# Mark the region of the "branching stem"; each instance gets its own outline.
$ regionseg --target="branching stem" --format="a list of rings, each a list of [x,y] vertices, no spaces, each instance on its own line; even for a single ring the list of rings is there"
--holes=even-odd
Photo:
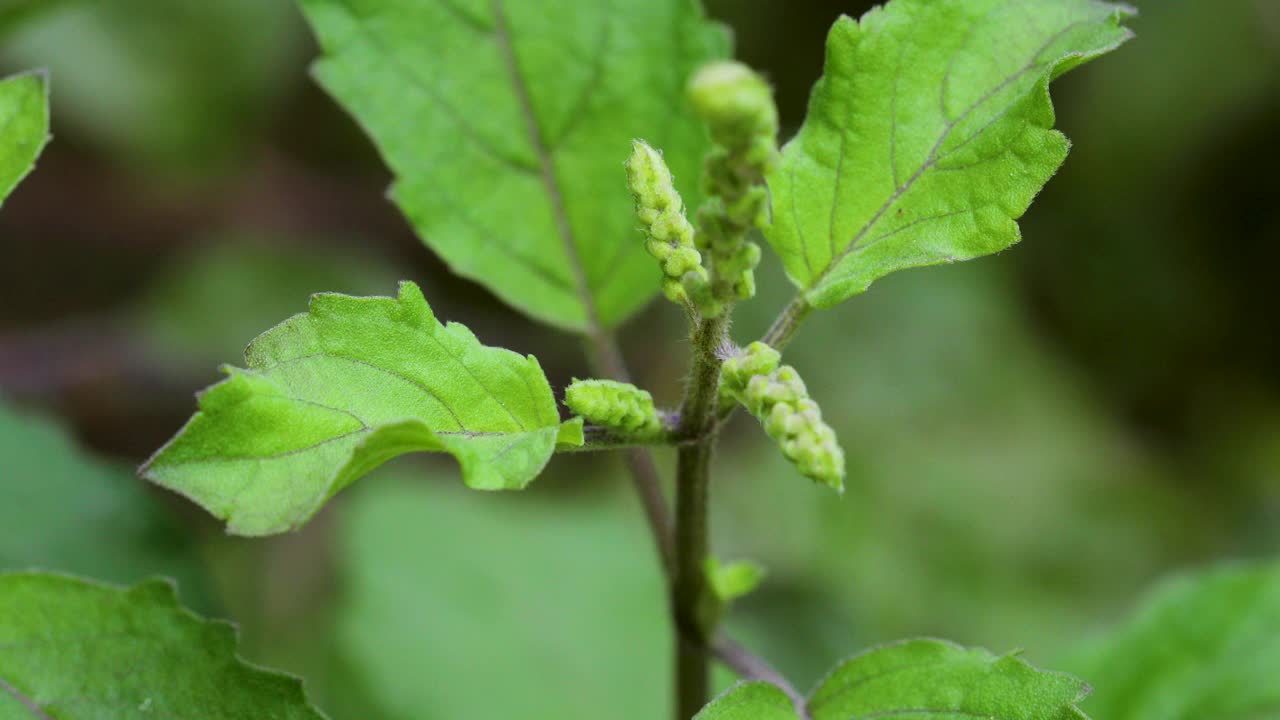
[[[761,340],[780,352],[789,343],[799,326],[813,309],[802,294],[797,294],[779,315]]]
[[[707,699],[707,659],[709,653],[745,679],[767,681],[781,688],[795,702],[799,713],[803,707],[803,696],[779,673],[767,663],[730,638],[722,634],[708,644],[713,628],[708,628],[689,637],[703,636],[701,642],[689,643],[677,620],[677,659],[678,709],[681,718],[689,718],[698,712]],[[679,566],[689,566],[688,562],[677,563],[676,534],[666,498],[662,490],[659,474],[648,447],[632,447],[624,453],[624,459],[643,507],[668,580],[672,587],[673,616],[679,617],[674,590]],[[623,381],[630,381],[630,375],[615,338],[610,332],[592,333],[588,348],[593,374]],[[706,403],[708,412],[713,407],[720,363],[714,353],[719,343],[705,337],[694,346],[710,351],[696,356],[693,380],[702,377],[702,403]],[[685,483],[681,487],[700,488],[701,515],[694,511],[690,516],[702,518],[700,524],[685,523],[686,530],[696,530],[689,539],[693,540],[700,535],[703,549],[696,555],[697,578],[703,598],[707,590],[701,564],[707,553],[706,514],[708,467],[702,464],[704,476],[700,484]],[[686,441],[686,448],[702,448],[693,464],[709,463],[715,430],[714,426],[701,435],[694,433],[692,442]],[[683,412],[678,416],[672,416],[670,425],[679,435],[689,427]],[[710,381],[698,372],[699,358],[714,365],[714,375]],[[720,319],[718,333],[723,337],[726,320]],[[691,510],[687,501],[683,509]]]
[[[783,675],[761,658],[751,652],[731,638],[722,634],[712,643],[712,650],[720,661],[735,672],[743,680],[768,682],[782,690],[791,701],[798,716],[804,720],[809,720],[805,698]]]
[[[676,428],[679,421],[678,415],[666,413],[663,417],[664,428],[657,433],[631,436],[620,435],[612,428],[596,425],[587,425],[583,427],[584,444],[580,446],[561,447],[560,452],[588,452],[635,448],[649,446],[669,446],[690,442],[677,433]]]

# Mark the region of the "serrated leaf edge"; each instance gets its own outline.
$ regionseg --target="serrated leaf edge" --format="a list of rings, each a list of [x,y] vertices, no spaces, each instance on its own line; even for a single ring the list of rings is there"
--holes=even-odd
[[[156,576],[145,579],[133,585],[119,585],[59,571],[24,570],[0,572],[0,584],[9,579],[53,579],[91,588],[118,593],[123,599],[149,598],[155,600],[156,607],[162,610],[175,613],[182,621],[191,622],[203,629],[211,629],[228,642],[232,662],[272,680],[281,681],[288,687],[302,707],[313,712],[323,720],[328,720],[329,716],[312,702],[307,695],[305,679],[297,675],[257,664],[244,658],[240,653],[240,628],[235,622],[218,618],[205,618],[179,602],[177,583],[170,577]]]

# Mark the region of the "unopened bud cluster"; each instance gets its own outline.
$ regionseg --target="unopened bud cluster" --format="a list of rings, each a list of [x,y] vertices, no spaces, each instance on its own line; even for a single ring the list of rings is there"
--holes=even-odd
[[[664,275],[663,290],[668,299],[681,304],[693,304],[706,314],[717,314],[711,295],[710,277],[702,262],[702,257],[695,245],[695,230],[686,217],[682,199],[675,187],[672,175],[660,152],[640,140],[634,140],[632,153],[625,164],[629,187],[635,199],[637,216],[646,234],[646,249],[659,263]]]
[[[720,389],[722,402],[732,399],[741,403],[760,420],[766,431],[779,445],[783,453],[805,476],[839,490],[843,489],[844,455],[833,430],[823,421],[819,407],[809,396],[806,387],[794,368],[788,365],[780,365],[780,353],[764,343],[754,342],[741,354],[727,359],[723,364]]]
[[[565,390],[565,404],[574,413],[592,424],[607,428],[623,435],[644,435],[656,433],[661,430],[662,424],[650,393],[631,384],[607,380],[575,380]]]
[[[689,94],[693,107],[707,125],[716,147],[707,159],[703,189],[711,199],[699,212],[698,248],[710,253],[714,277],[712,294],[723,302],[747,299],[755,294],[754,269],[760,260],[761,252],[758,245],[746,240],[747,231],[764,223],[768,198],[763,178],[777,162],[777,112],[771,88],[765,80],[745,65],[734,62],[716,62],[702,68],[690,82]]]

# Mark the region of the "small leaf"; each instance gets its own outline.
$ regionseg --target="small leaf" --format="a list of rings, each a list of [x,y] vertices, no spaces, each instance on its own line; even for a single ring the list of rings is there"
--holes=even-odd
[[[708,556],[705,568],[710,585],[717,598],[723,603],[729,603],[754,591],[766,575],[766,569],[758,563],[748,560],[723,564],[713,556]]]
[[[1089,690],[1085,684],[1069,676],[1038,670],[1014,655],[995,656],[983,649],[968,649],[940,640],[916,639],[872,649],[844,662],[822,682],[809,698],[808,711],[813,720],[847,720],[854,717],[935,718],[983,718],[989,720],[1077,720],[1087,717],[1075,706]]]
[[[246,350],[247,370],[228,368],[229,378],[200,395],[200,410],[174,439],[143,467],[143,475],[194,500],[227,523],[230,532],[246,535],[273,534],[298,527],[341,489],[392,457],[411,452],[443,451],[458,459],[467,486],[482,490],[521,489],[535,478],[548,461],[557,443],[577,440],[571,428],[563,431],[549,383],[535,358],[482,345],[468,329],[456,323],[443,325],[435,318],[416,284],[401,283],[399,298],[360,298],[331,294],[314,295],[307,314],[296,316],[256,339]]]
[[[637,231],[621,166],[634,137],[647,137],[662,149],[684,187],[695,188],[707,136],[683,100],[686,80],[702,62],[727,55],[727,34],[706,20],[694,0],[647,0],[643,2],[394,0],[300,0],[325,54],[314,69],[319,81],[368,130],[396,177],[392,195],[417,232],[459,274],[480,282],[511,305],[547,323],[581,332],[617,325],[655,295],[660,279]]]
[[[579,417],[575,417],[562,423],[557,434],[556,445],[558,449],[580,447],[585,444],[584,429],[584,420]]]
[[[693,720],[799,720],[792,704],[786,694],[773,685],[763,682],[749,682],[739,684],[715,699],[695,716]]]
[[[11,77],[0,81],[0,127],[4,128],[3,135],[0,139],[0,204],[10,195],[18,183],[33,169],[36,159],[49,140],[49,119],[47,81],[43,74],[31,73]]]
[[[825,74],[814,90],[805,124],[784,150],[782,163],[769,175],[773,220],[765,235],[783,261],[789,275],[813,306],[829,307],[865,290],[875,279],[901,269],[969,259],[1003,250],[1021,238],[1016,221],[1066,157],[1069,142],[1056,130],[1047,84],[1057,76],[1120,45],[1132,35],[1120,22],[1134,12],[1128,7],[1089,0],[896,0],[867,13],[860,22],[842,16],[828,37]]]
[[[178,605],[173,585],[156,579],[126,590],[60,575],[23,573],[0,576],[0,717],[65,718],[198,717],[209,720],[264,718],[320,720],[324,716],[307,701],[300,680],[291,676],[258,668],[239,659],[234,628],[226,622],[204,620]]]
[[[1178,578],[1161,586],[1126,626],[1068,665],[1097,686],[1097,693],[1085,704],[1093,715],[1108,720],[1167,720],[1171,718],[1275,718],[1280,710],[1280,684],[1276,681],[1280,660],[1280,564],[1274,563],[1229,566]]]

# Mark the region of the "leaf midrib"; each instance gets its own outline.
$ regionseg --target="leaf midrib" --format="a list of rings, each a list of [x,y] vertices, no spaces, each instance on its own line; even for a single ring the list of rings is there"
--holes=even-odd
[[[570,267],[585,317],[587,334],[594,336],[602,334],[602,325],[594,297],[585,272],[573,229],[569,220],[551,152],[542,135],[542,129],[534,109],[527,85],[518,65],[501,0],[492,0],[491,6],[494,16],[493,36],[517,99],[517,103],[540,168],[540,178],[551,203],[553,215]]]
[[[14,698],[18,702],[36,718],[40,720],[53,720],[52,716],[48,715],[36,701],[20,692],[17,688],[0,676],[0,690]]]

